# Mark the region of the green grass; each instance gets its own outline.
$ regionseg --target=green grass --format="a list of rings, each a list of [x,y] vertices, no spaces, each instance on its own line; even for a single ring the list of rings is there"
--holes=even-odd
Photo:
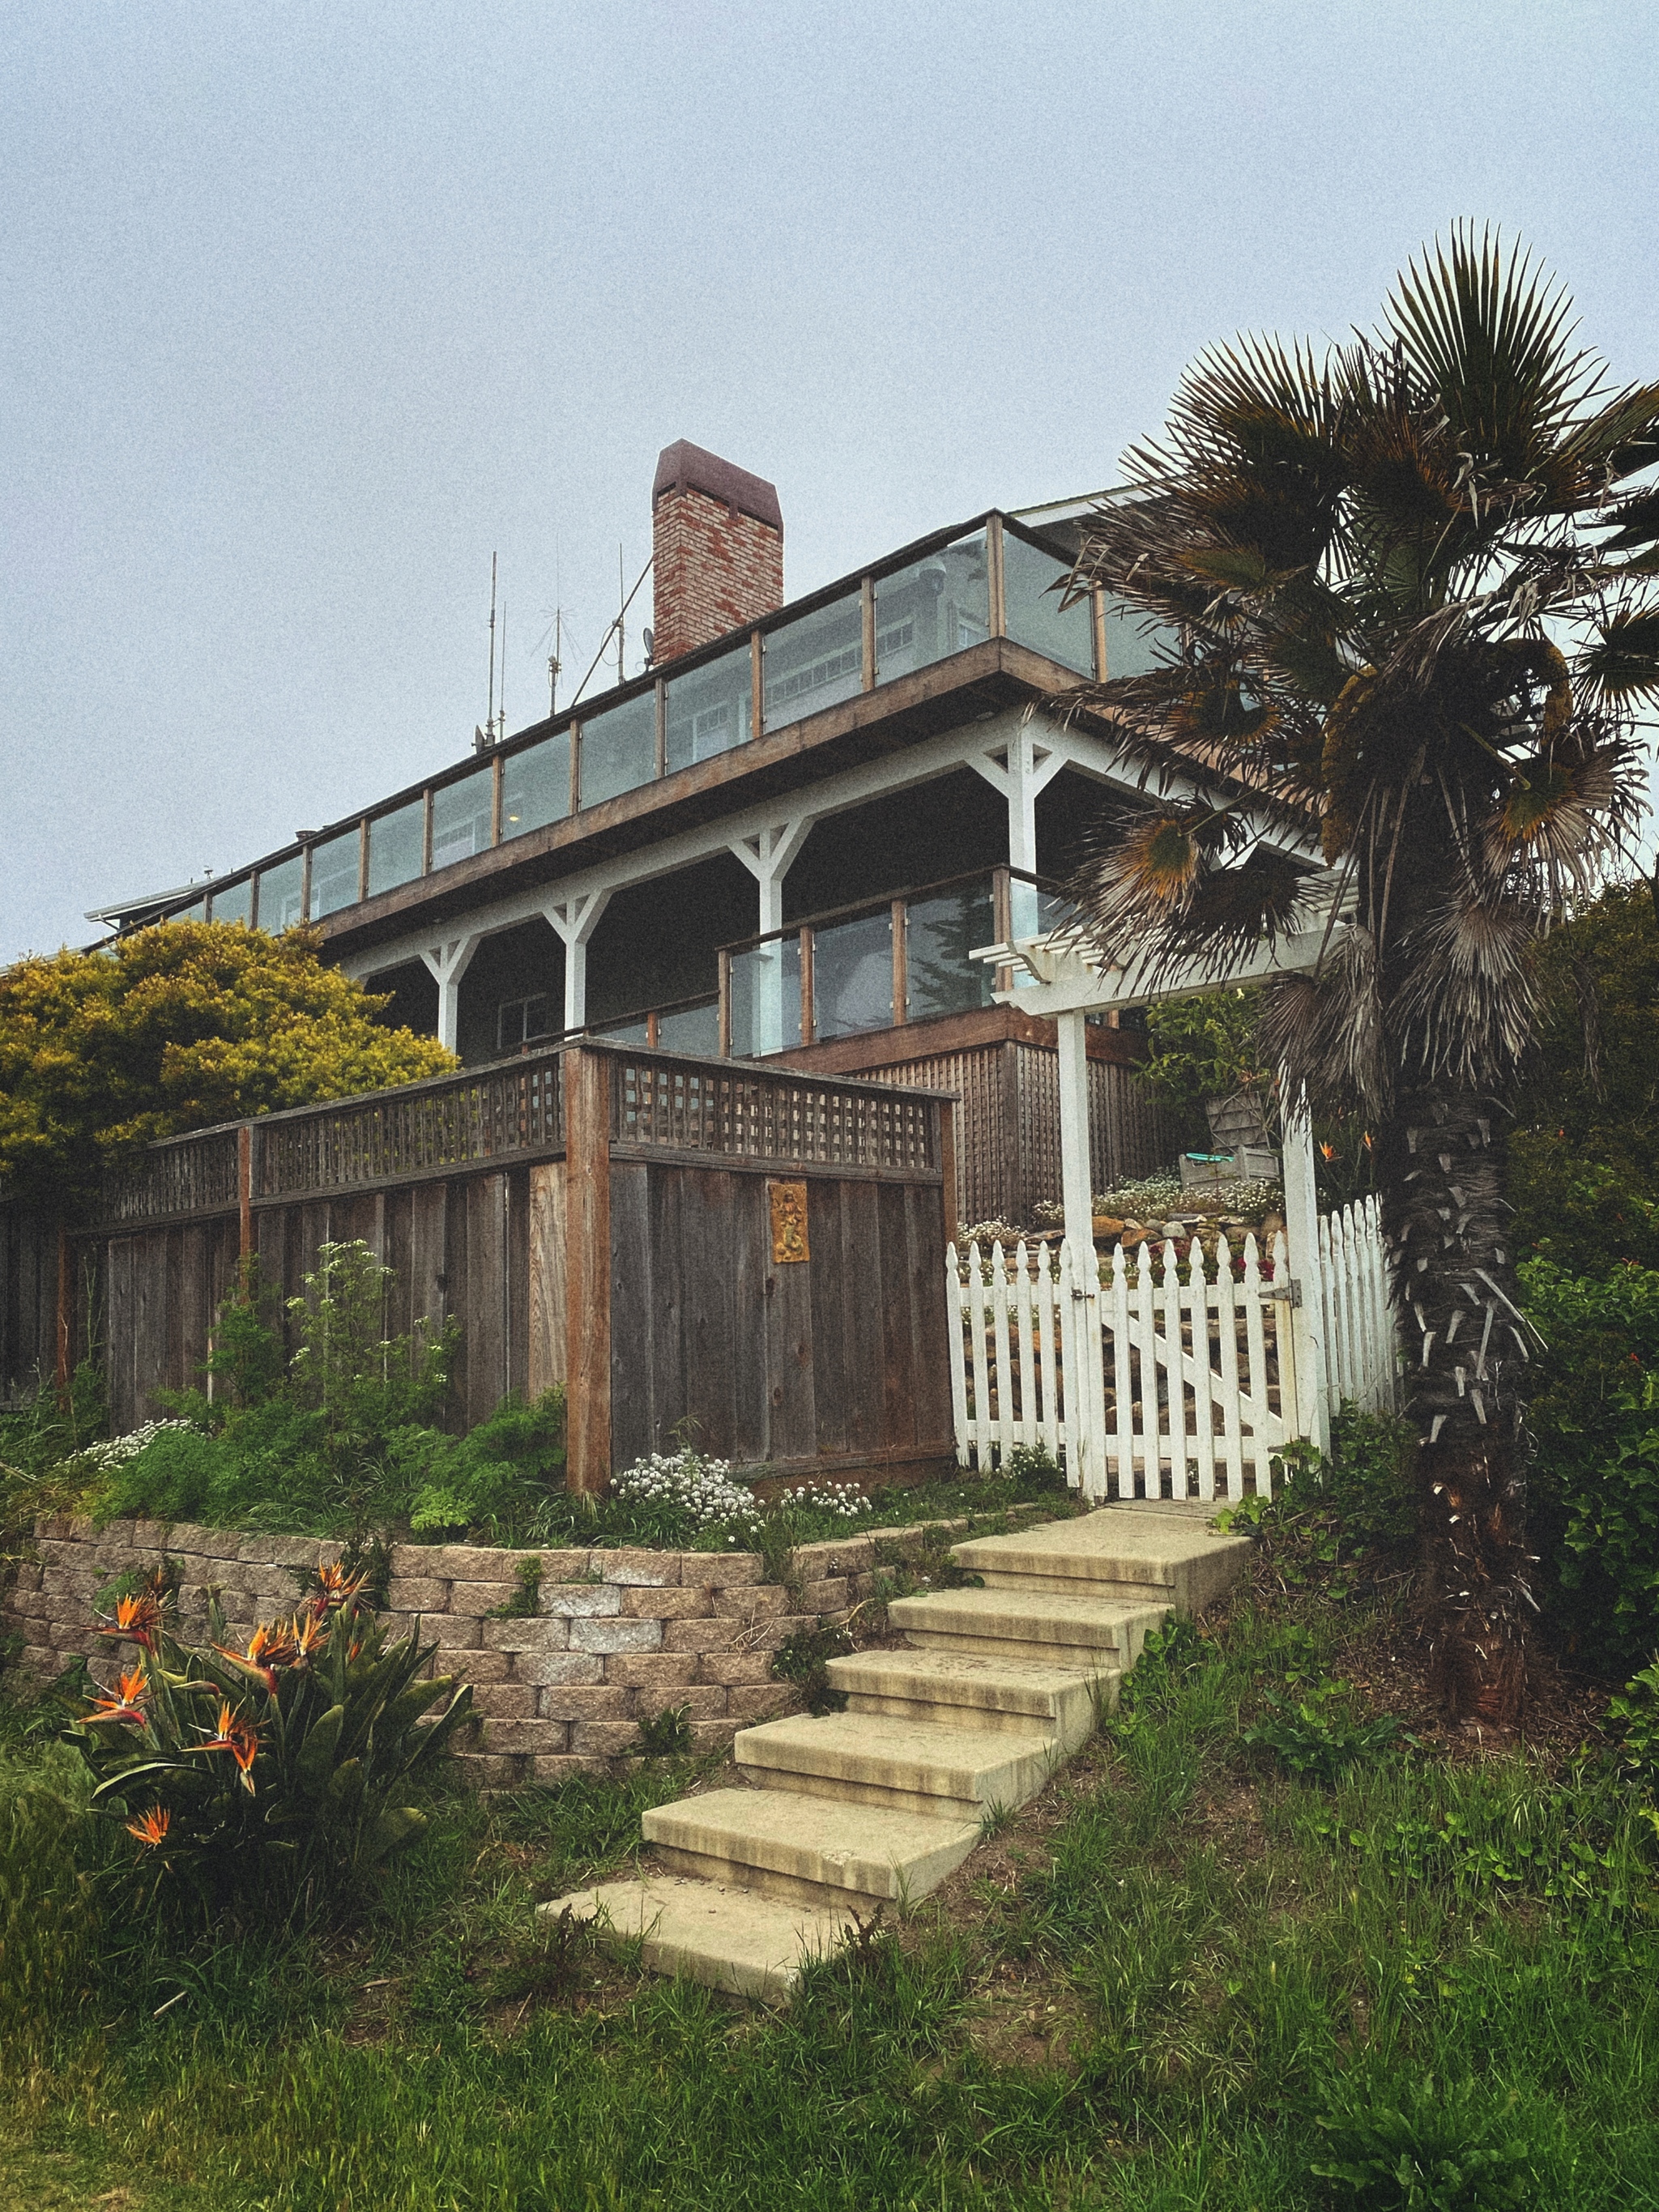
[[[864,2212],[1293,2209],[1367,2202],[1313,2172],[1357,2141],[1352,2111],[1487,2132],[1528,2204],[1566,2212],[1659,2206],[1659,1841],[1650,1803],[1599,1763],[1556,1774],[1520,1755],[1455,1765],[1405,1748],[1357,1761],[1328,1789],[1297,1778],[1241,1741],[1273,1685],[1340,1664],[1366,1620],[1355,1608],[1304,1607],[1304,1628],[1247,1611],[1216,1638],[1180,1637],[1142,1667],[1127,1711],[1036,1806],[1004,1826],[945,1892],[809,1974],[787,2012],[761,2013],[693,1987],[644,1979],[536,1917],[536,1904],[629,1858],[644,1806],[681,1791],[692,1770],[673,1762],[483,1804],[449,1799],[361,1926],[280,1947],[248,1939],[174,1958],[107,1921],[89,1996],[15,2017],[0,2054],[0,2204],[130,2204],[135,2212]],[[42,1755],[19,1743],[0,1765],[14,1798]]]

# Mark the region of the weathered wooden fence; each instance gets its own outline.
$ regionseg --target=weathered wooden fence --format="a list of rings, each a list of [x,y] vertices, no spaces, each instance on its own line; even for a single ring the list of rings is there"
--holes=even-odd
[[[951,1102],[931,1092],[590,1042],[422,1085],[197,1133],[155,1146],[107,1196],[101,1220],[61,1240],[55,1224],[0,1221],[8,1266],[3,1372],[24,1379],[91,1351],[103,1360],[118,1434],[158,1410],[155,1394],[198,1379],[216,1311],[249,1255],[275,1300],[298,1297],[323,1243],[362,1240],[394,1273],[387,1331],[462,1323],[453,1417],[459,1426],[483,1419],[508,1389],[568,1389],[573,1482],[596,1487],[617,1468],[688,1434],[709,1454],[813,1473],[947,1462],[951,1455],[947,1301],[942,1269],[952,1175]]]
[[[952,1399],[959,1460],[965,1465],[1003,1464],[1017,1446],[1045,1448],[1091,1496],[1169,1495],[1206,1499],[1272,1494],[1272,1458],[1306,1428],[1307,1390],[1298,1385],[1290,1258],[1282,1231],[1264,1258],[1250,1234],[1236,1249],[1223,1234],[1208,1255],[1196,1237],[1183,1255],[1172,1242],[1104,1259],[1071,1243],[975,1245],[947,1255],[947,1280],[960,1320],[952,1335]],[[1345,1399],[1376,1407],[1394,1401],[1393,1325],[1375,1200],[1321,1223],[1320,1281],[1302,1276],[1299,1294],[1318,1297],[1330,1409]]]

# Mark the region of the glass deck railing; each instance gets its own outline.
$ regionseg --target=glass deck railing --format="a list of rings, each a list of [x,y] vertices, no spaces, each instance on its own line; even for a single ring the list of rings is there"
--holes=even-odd
[[[975,950],[1007,941],[1028,899],[1036,931],[1056,927],[1071,910],[1057,888],[1022,871],[1000,866],[821,915],[775,933],[723,948],[720,955],[720,1049],[733,1057],[754,1057],[987,1006],[1008,975],[970,957]]]
[[[1136,674],[1156,665],[1158,646],[1139,616],[1097,591],[1068,609],[1060,604],[1067,565],[1021,525],[994,513],[964,531],[942,534],[795,608],[785,608],[738,635],[566,714],[556,726],[507,744],[242,873],[214,883],[175,915],[239,920],[278,932],[306,917],[319,921],[703,762],[1001,635],[1084,676]]]

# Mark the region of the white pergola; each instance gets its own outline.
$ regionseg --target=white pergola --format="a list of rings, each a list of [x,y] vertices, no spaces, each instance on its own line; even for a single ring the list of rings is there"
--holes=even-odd
[[[1012,988],[995,992],[996,1000],[1057,1021],[1065,1237],[1081,1253],[1093,1249],[1086,1027],[1088,1016],[1259,982],[1275,975],[1310,971],[1329,949],[1334,878],[1313,924],[1271,946],[1265,942],[1221,973],[1199,964],[1158,974],[1145,957],[1115,963],[1086,949],[1072,927],[975,951],[973,957],[1020,973]],[[1308,1113],[1286,1096],[1283,1109],[1283,1163],[1287,1243],[1293,1278],[1273,1287],[1289,1308],[1300,1432],[1327,1451],[1329,1431],[1314,1146]]]

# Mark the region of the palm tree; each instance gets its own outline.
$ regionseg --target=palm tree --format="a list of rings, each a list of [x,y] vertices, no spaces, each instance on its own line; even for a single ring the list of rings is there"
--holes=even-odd
[[[1378,1187],[1407,1352],[1431,1636],[1449,1709],[1512,1720],[1524,1696],[1529,1572],[1524,1522],[1524,1375],[1530,1346],[1506,1226],[1505,1121],[1534,1023],[1531,950],[1542,931],[1623,852],[1642,799],[1638,713],[1659,690],[1659,384],[1615,390],[1575,338],[1569,301],[1527,256],[1470,228],[1420,257],[1397,282],[1377,331],[1324,352],[1258,336],[1206,351],[1183,377],[1162,441],[1130,452],[1124,491],[1091,516],[1069,591],[1103,586],[1173,635],[1156,671],[1066,696],[1064,711],[1108,714],[1139,766],[1141,799],[1094,825],[1072,890],[1097,947],[1151,949],[1161,969],[1220,975],[1234,954],[1304,921],[1312,882],[1336,878],[1341,897],[1316,970],[1267,988],[1262,1035],[1288,1085],[1317,1112],[1360,1114],[1374,1138]],[[1323,872],[1295,857],[1297,836],[1322,844]]]

